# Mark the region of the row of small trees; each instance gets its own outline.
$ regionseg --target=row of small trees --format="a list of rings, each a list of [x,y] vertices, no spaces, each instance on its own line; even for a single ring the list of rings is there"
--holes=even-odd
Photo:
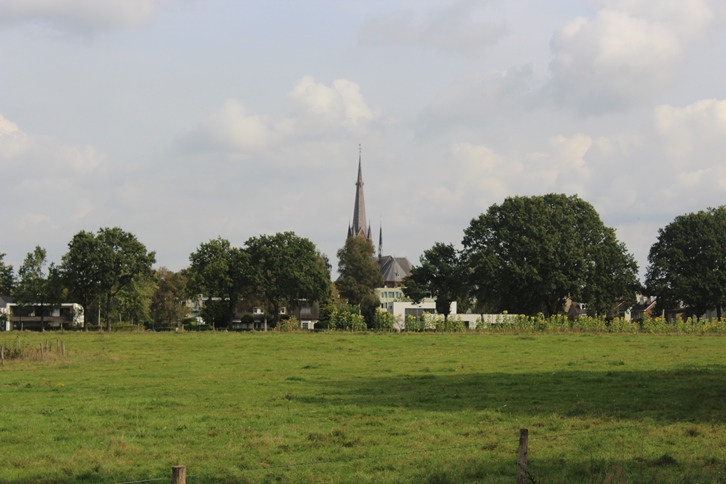
[[[281,304],[291,304],[303,300],[327,301],[331,298],[330,267],[327,259],[309,240],[288,232],[250,238],[243,247],[232,247],[228,240],[218,238],[202,244],[190,256],[190,267],[175,273],[165,268],[153,269],[155,257],[134,235],[117,228],[102,228],[96,234],[82,230],[71,240],[60,264],[48,264],[45,249],[38,247],[28,255],[15,276],[12,266],[3,263],[4,254],[0,254],[0,294],[11,294],[20,305],[39,306],[41,319],[44,313],[43,307],[51,307],[65,301],[79,302],[87,316],[92,305],[104,308],[106,328],[110,330],[114,315],[127,322],[136,319],[170,323],[181,321],[187,310],[181,302],[202,293],[207,300],[204,315],[212,322],[230,325],[240,300],[254,301],[276,320]]]

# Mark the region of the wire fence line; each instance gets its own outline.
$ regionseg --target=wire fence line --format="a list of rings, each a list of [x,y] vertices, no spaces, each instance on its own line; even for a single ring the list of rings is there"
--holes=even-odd
[[[470,448],[479,448],[486,451],[491,444],[517,444],[520,439],[515,438],[481,443],[476,443],[410,451],[368,455],[333,459],[311,461],[269,466],[260,466],[252,468],[241,468],[235,471],[211,471],[186,475],[187,479],[214,475],[218,476],[266,471],[280,470],[323,465],[344,463],[367,460],[382,459],[400,456],[433,453]],[[608,428],[593,428],[574,431],[554,433],[535,436],[530,435],[529,441],[548,441],[564,437],[583,434],[612,432],[635,427],[642,425],[630,423]],[[138,484],[161,481],[168,481],[170,477],[160,477],[141,480],[120,482],[115,484]]]

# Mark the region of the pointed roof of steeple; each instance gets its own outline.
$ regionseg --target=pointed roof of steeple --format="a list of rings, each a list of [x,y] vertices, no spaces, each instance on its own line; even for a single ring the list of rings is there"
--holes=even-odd
[[[362,165],[361,148],[359,144],[359,154],[358,175],[356,183],[356,191],[352,227],[352,231],[354,236],[362,235],[366,238],[370,238],[370,231],[366,223],[365,201],[363,188],[364,184],[362,174]]]

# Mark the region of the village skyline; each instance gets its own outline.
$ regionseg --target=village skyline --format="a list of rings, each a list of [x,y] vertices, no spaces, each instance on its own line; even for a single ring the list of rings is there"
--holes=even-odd
[[[679,215],[722,205],[726,199],[726,171],[721,160],[726,144],[726,92],[720,60],[726,48],[726,14],[718,2],[703,0],[682,5],[643,0],[570,1],[553,6],[534,2],[438,1],[369,3],[311,1],[256,4],[139,0],[124,2],[0,2],[0,146],[1,251],[16,269],[36,244],[47,248],[49,261],[58,262],[75,232],[117,226],[133,233],[157,255],[157,265],[177,270],[187,266],[189,254],[201,243],[222,235],[237,246],[253,236],[290,230],[311,240],[334,262],[351,220],[360,143],[368,219],[375,233],[383,226],[384,252],[416,261],[436,241],[458,244],[469,221],[509,196],[563,193],[589,201],[636,258],[642,275],[658,231]]]

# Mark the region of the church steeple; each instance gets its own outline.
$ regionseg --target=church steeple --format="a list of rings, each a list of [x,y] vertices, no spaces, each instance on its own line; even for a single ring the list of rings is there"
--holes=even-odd
[[[358,172],[356,184],[356,191],[352,225],[348,231],[348,237],[359,236],[371,240],[371,233],[370,226],[367,226],[366,221],[365,203],[363,187],[364,185],[362,174],[362,150],[359,144],[359,157]]]

